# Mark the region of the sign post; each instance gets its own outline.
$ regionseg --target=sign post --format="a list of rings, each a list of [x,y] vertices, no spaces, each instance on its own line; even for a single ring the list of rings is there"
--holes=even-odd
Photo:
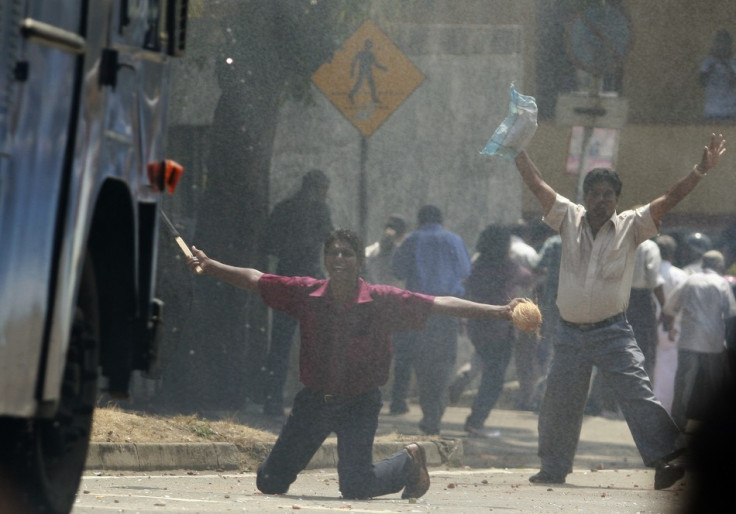
[[[602,75],[619,70],[628,51],[631,31],[628,18],[618,8],[605,4],[588,8],[581,14],[575,17],[569,25],[566,33],[568,53],[575,63],[594,77],[594,88],[587,94],[561,95],[558,99],[556,110],[557,123],[563,125],[582,126],[584,131],[581,157],[579,163],[577,191],[577,201],[582,202],[583,193],[582,187],[586,171],[585,167],[594,128],[604,128],[619,129],[623,127],[627,119],[628,103],[615,94],[601,95]]]
[[[361,133],[360,151],[359,212],[361,236],[366,237],[367,201],[367,187],[366,166],[368,146],[367,140],[414,90],[422,83],[425,77],[401,51],[372,21],[368,20],[345,41],[328,62],[324,63],[312,76],[312,82],[330,101]]]

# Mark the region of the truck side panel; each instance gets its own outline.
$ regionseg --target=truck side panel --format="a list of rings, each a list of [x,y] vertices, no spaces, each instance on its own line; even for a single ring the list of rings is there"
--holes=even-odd
[[[64,8],[22,11],[19,7],[23,2],[12,1],[3,7],[14,19],[4,19],[4,40],[12,43],[4,49],[8,63],[16,62],[16,77],[5,83],[8,112],[0,118],[2,141],[1,178],[0,231],[3,253],[0,265],[0,413],[22,416],[32,415],[35,405],[33,399],[36,389],[50,290],[49,284],[53,266],[56,221],[59,210],[59,195],[63,182],[68,129],[72,115],[72,102],[58,102],[59,95],[68,98],[74,97],[76,54],[20,37],[18,29],[9,22],[20,23],[19,17],[33,18],[71,32],[77,33],[80,21],[80,2],[64,2]]]

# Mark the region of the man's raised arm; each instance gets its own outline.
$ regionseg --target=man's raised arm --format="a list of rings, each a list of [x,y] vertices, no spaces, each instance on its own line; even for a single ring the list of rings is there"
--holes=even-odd
[[[515,159],[516,166],[522,178],[530,190],[537,198],[542,208],[544,214],[546,215],[552,207],[556,199],[557,194],[555,190],[545,182],[536,166],[525,150],[521,150],[518,154]]]
[[[681,201],[684,197],[688,195],[709,171],[716,166],[720,158],[726,150],[725,141],[721,133],[720,135],[712,134],[710,144],[704,147],[700,162],[694,166],[691,172],[677,182],[663,195],[657,198],[650,203],[650,212],[653,219],[658,225],[665,214]]]

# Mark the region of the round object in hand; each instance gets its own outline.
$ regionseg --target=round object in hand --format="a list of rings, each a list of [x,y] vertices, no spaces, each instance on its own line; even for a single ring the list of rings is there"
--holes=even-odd
[[[530,301],[517,304],[512,313],[512,323],[519,329],[526,332],[534,332],[541,326],[542,320],[542,316],[537,304],[531,301]]]

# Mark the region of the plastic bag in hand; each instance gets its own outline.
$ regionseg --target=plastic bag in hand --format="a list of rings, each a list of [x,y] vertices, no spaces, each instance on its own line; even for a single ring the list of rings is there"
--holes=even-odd
[[[503,121],[494,132],[481,154],[490,155],[499,155],[512,162],[520,151],[524,149],[533,136],[537,128],[537,115],[538,111],[535,98],[519,94],[512,83],[510,87],[511,100],[509,106],[509,113]]]

